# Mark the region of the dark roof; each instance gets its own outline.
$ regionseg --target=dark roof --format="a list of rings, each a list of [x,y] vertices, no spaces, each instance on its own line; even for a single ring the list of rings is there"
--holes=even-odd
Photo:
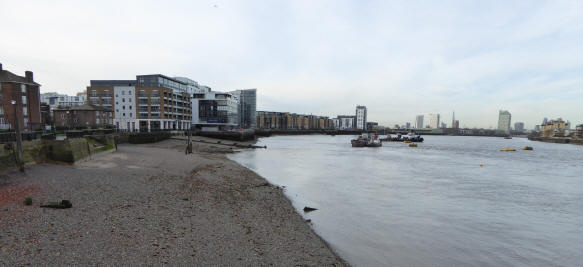
[[[136,80],[90,80],[90,85],[93,86],[135,86],[136,84]]]
[[[34,82],[29,82],[26,77],[19,76],[9,71],[5,70],[0,70],[0,82],[11,82],[24,83],[26,84],[41,85],[37,83],[33,81]]]
[[[101,107],[95,106],[89,104],[85,104],[80,106],[64,107],[59,107],[54,109],[54,111],[62,111],[73,110],[92,111],[106,111],[105,109]]]

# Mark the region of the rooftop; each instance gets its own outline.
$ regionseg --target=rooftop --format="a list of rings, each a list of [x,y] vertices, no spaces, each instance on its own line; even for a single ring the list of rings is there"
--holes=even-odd
[[[19,76],[9,71],[5,70],[3,70],[2,65],[1,63],[0,65],[0,82],[14,82],[19,83],[30,84],[39,86],[41,85],[33,81],[32,76],[32,72],[28,72],[26,73],[30,73],[31,76],[30,81],[28,77]]]

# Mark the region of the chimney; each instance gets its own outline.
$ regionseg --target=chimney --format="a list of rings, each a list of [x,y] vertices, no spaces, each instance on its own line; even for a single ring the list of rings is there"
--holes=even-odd
[[[25,76],[27,80],[27,81],[32,83],[33,81],[33,72],[29,71],[25,71]]]

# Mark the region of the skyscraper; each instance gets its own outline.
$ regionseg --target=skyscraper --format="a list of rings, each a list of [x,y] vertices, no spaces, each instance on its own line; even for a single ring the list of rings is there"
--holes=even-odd
[[[502,110],[500,110],[499,113],[498,130],[508,133],[510,132],[511,124],[511,115],[508,111]]]
[[[429,124],[430,128],[431,128],[435,129],[440,127],[440,114],[429,114]]]
[[[452,127],[453,128],[455,124],[455,111],[453,111],[452,116],[452,125],[451,123]]]
[[[240,127],[245,128],[254,129],[256,125],[256,93],[257,89],[242,89],[234,91],[228,93],[230,93],[238,98],[239,103],[238,112],[239,122]]]
[[[524,123],[522,122],[516,122],[514,125],[514,130],[519,132],[523,132],[524,130]]]
[[[366,130],[367,114],[367,110],[366,106],[361,106],[357,105],[356,110],[356,128],[362,130]]]
[[[424,120],[424,116],[422,115],[417,115],[416,117],[415,124],[415,128],[420,129],[424,128],[423,122]]]

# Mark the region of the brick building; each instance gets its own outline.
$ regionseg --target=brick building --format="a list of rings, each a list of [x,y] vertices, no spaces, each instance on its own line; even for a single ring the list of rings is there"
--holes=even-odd
[[[256,111],[256,127],[259,129],[269,129],[292,130],[292,129],[299,130],[310,130],[333,129],[334,125],[333,120],[329,119],[328,117],[312,115],[307,115],[284,112]]]
[[[80,129],[89,128],[109,128],[113,127],[113,113],[111,110],[107,110],[103,108],[90,105],[84,105],[80,106],[62,107],[53,109],[54,122],[56,128]]]
[[[29,131],[41,129],[40,102],[40,92],[39,90],[40,84],[34,82],[32,71],[26,71],[24,77],[16,75],[2,68],[2,64],[0,64],[0,129],[6,130],[14,128],[15,117],[18,117],[19,125],[23,131]]]
[[[565,131],[567,128],[567,123],[560,118],[559,119],[547,121],[541,125],[541,129],[542,133],[541,136],[546,137],[560,137],[564,136]]]

